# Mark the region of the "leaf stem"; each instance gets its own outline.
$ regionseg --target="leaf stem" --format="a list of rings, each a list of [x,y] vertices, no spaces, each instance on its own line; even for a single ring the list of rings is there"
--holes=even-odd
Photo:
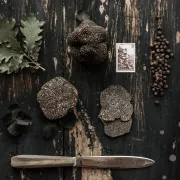
[[[39,63],[34,62],[34,60],[30,57],[25,54],[22,54],[30,61],[32,61],[28,63],[30,63],[36,66],[35,67],[37,70],[39,68],[43,70],[44,71],[46,70],[42,67],[41,66]]]

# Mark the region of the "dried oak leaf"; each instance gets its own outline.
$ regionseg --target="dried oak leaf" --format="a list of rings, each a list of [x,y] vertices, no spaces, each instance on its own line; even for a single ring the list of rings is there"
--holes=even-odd
[[[90,20],[84,20],[72,33],[68,35],[68,44],[70,47],[70,53],[72,57],[76,60],[80,62],[84,62],[94,64],[99,64],[104,61],[107,57],[107,50],[108,34],[106,30],[102,27],[98,26],[97,24]]]
[[[46,117],[51,120],[60,118],[66,115],[70,109],[74,108],[77,104],[78,100],[78,92],[76,88],[65,79],[61,77],[56,77],[43,85],[41,89],[37,95],[37,101],[39,102],[41,110]]]
[[[118,119],[112,122],[104,122],[104,130],[105,134],[113,138],[119,136],[123,135],[129,132],[131,128],[132,123],[132,119],[131,119],[128,121],[124,122]]]
[[[117,86],[113,85],[109,87],[102,92],[100,98],[101,110],[99,116],[100,119],[104,121],[115,121],[116,119],[120,119],[123,121],[129,121],[131,118],[133,111],[133,107],[131,103],[130,102],[132,98],[131,96],[122,86],[118,85]]]
[[[21,22],[22,27],[20,29],[23,35],[25,36],[24,41],[24,47],[26,52],[29,56],[30,55],[36,62],[38,59],[40,48],[41,43],[42,45],[42,36],[39,34],[43,32],[42,26],[43,26],[45,22],[43,21],[39,21],[34,14],[31,14],[31,16],[27,18],[23,21],[22,19]]]

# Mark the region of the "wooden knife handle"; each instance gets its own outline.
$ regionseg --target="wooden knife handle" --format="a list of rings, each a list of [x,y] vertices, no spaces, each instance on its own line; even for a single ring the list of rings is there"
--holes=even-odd
[[[75,158],[73,157],[55,156],[51,156],[33,155],[18,155],[11,158],[11,166],[17,168],[40,168],[53,167],[70,166],[74,166],[75,162]]]

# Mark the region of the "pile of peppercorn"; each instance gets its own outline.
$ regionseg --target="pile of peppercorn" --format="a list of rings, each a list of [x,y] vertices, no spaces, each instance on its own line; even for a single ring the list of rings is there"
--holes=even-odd
[[[164,89],[166,89],[168,88],[167,79],[171,71],[170,72],[171,67],[170,65],[170,61],[173,56],[173,53],[171,52],[169,42],[165,37],[162,32],[162,28],[160,27],[157,28],[157,33],[156,40],[150,45],[152,57],[151,62],[151,73],[153,78],[152,91],[155,96],[163,96],[164,94]]]

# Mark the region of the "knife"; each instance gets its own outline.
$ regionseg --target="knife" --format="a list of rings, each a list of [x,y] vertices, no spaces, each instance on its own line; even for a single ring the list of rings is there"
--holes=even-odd
[[[11,166],[15,168],[38,168],[57,167],[72,166],[77,167],[81,167],[102,168],[112,168],[121,169],[138,168],[142,168],[152,166],[155,162],[154,160],[142,157],[132,156],[81,156],[75,157],[55,156],[34,155],[16,155],[18,156],[13,156],[11,159]]]

